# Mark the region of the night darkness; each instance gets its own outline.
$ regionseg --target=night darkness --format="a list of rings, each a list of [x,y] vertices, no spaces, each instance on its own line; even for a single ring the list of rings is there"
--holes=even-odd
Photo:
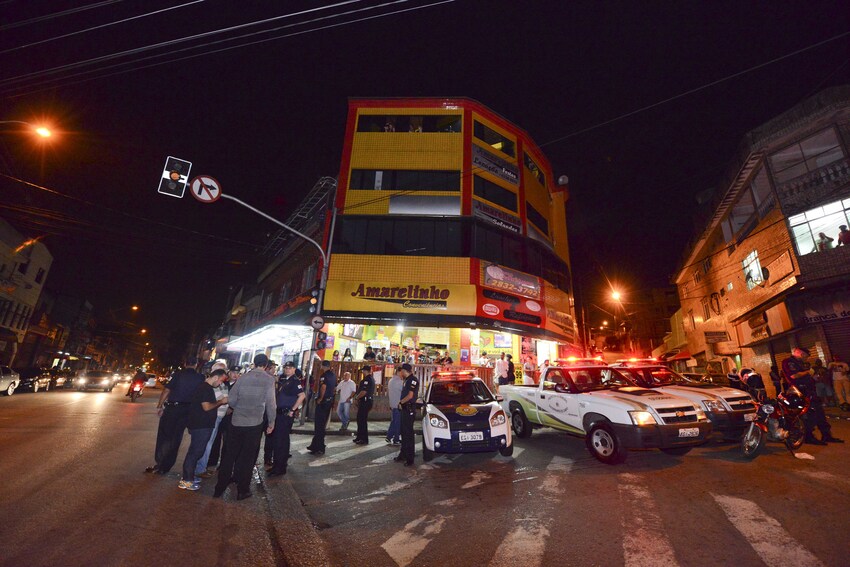
[[[208,1],[22,49],[22,45],[184,3],[179,1],[111,2],[97,8],[22,25],[14,24],[77,7],[79,2],[0,1],[0,120],[51,121],[61,133],[48,148],[38,148],[24,135],[4,126],[0,139],[0,172],[60,192],[67,198],[0,177],[0,215],[29,236],[41,235],[55,258],[47,287],[87,297],[100,313],[140,303],[140,321],[161,336],[175,326],[200,329],[221,320],[230,287],[257,275],[257,252],[274,225],[227,201],[209,205],[157,195],[156,187],[167,154],[193,161],[192,174],[208,174],[220,180],[225,191],[284,219],[320,176],[338,174],[348,97],[466,96],[479,100],[529,132],[550,159],[555,176],[570,176],[569,227],[575,279],[592,298],[608,278],[631,290],[667,283],[692,233],[697,195],[722,179],[743,134],[823,88],[850,82],[850,35],[603,126],[599,124],[850,31],[850,14],[844,2],[743,3],[739,2],[636,3],[490,2],[462,0],[175,62],[200,51],[173,51],[325,16],[377,6],[377,2],[359,2],[53,74],[16,80],[20,76],[148,45],[298,11],[298,3]],[[412,1],[205,47],[207,51],[390,11],[424,6],[432,2]]]

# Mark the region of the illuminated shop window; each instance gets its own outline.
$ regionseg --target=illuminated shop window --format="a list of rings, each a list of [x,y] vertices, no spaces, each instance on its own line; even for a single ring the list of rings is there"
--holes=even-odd
[[[413,133],[427,132],[434,133],[461,133],[462,115],[359,115],[357,132],[390,132]]]
[[[805,255],[816,252],[830,250],[839,244],[840,225],[850,226],[850,199],[836,201],[811,209],[803,213],[790,217],[789,221],[798,255]]]
[[[516,155],[514,142],[492,129],[477,121],[474,121],[474,136],[493,148],[509,156],[514,157]]]
[[[757,251],[754,250],[743,260],[742,265],[744,277],[747,285],[747,289],[751,290],[758,285],[762,284],[763,282],[762,270],[760,264]]]

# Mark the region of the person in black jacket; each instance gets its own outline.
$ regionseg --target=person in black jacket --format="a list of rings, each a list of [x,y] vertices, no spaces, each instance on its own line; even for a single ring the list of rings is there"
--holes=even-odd
[[[356,444],[368,444],[368,415],[372,407],[375,390],[375,383],[372,374],[371,366],[366,365],[361,368],[361,379],[353,402],[357,404],[357,431],[353,442]]]

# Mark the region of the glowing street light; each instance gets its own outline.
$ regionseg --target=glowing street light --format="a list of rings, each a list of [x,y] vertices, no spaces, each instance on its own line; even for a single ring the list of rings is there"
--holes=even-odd
[[[139,310],[139,306],[135,305],[134,304],[131,308],[132,311],[137,311]]]
[[[605,319],[602,323],[603,326],[607,326],[608,325],[608,321],[606,320]]]
[[[146,334],[147,332],[147,330],[143,328],[140,330],[140,334]]]
[[[613,290],[611,294],[611,297],[616,301],[620,301],[621,297],[621,295],[619,291],[615,290]]]
[[[44,125],[40,125],[34,124],[28,122],[15,120],[2,120],[0,124],[20,124],[24,125],[28,127],[38,136],[43,138],[47,138],[52,136],[52,131]]]

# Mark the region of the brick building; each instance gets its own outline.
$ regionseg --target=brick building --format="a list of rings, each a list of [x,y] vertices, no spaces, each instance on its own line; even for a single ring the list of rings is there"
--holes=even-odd
[[[773,363],[779,365],[794,345],[809,347],[813,355],[827,361],[834,353],[850,361],[850,246],[844,245],[839,237],[841,225],[850,225],[850,85],[825,90],[746,134],[727,179],[719,186],[703,229],[697,235],[675,277],[681,303],[688,348],[698,367],[727,371],[732,367],[751,366],[766,374]]]

